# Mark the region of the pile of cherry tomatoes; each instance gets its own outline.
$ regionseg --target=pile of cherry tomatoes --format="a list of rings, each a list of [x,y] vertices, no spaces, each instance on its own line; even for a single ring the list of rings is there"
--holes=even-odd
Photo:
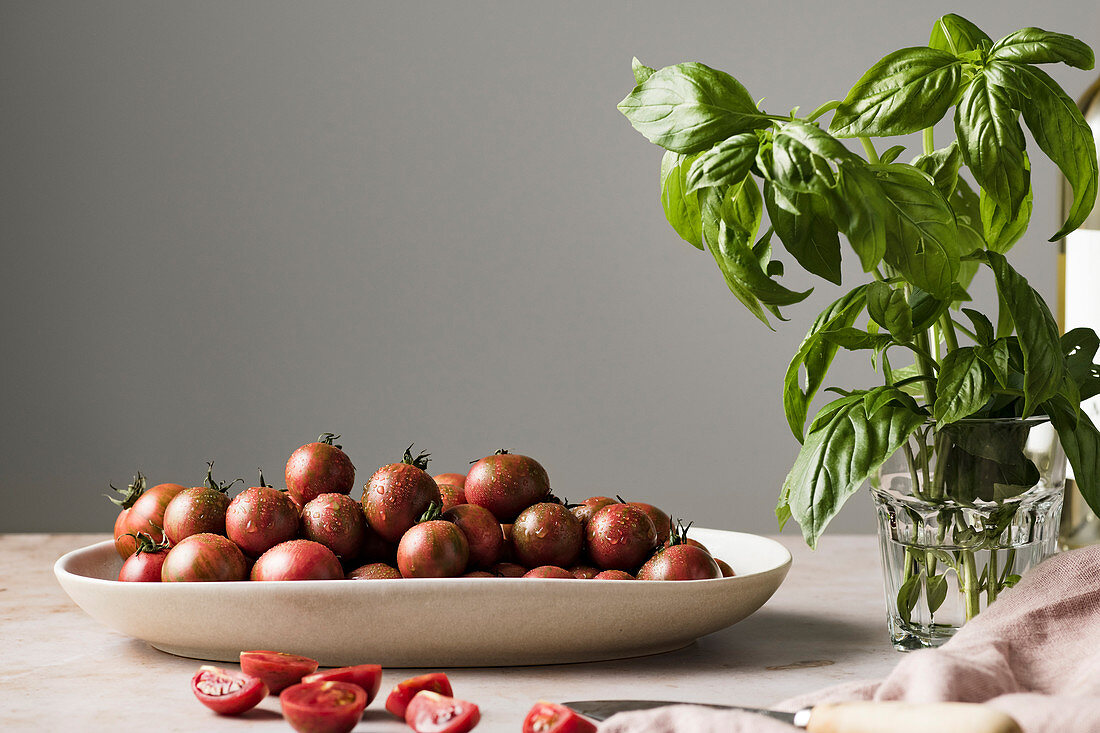
[[[191,689],[197,699],[217,714],[238,715],[255,707],[268,695],[278,695],[284,718],[294,729],[303,733],[346,733],[356,726],[366,708],[377,696],[382,680],[382,666],[368,664],[317,671],[318,661],[303,656],[271,651],[245,651],[240,654],[240,671],[203,665],[191,679]],[[480,721],[480,711],[476,704],[454,697],[450,680],[445,673],[433,672],[401,681],[390,692],[385,703],[386,710],[406,722],[415,733],[468,733]],[[594,733],[596,726],[569,709],[553,703],[539,702],[527,714],[522,729],[524,733]]]
[[[714,557],[655,505],[601,496],[590,497],[577,504],[564,503],[552,494],[546,470],[533,458],[502,451],[475,461],[467,473],[427,474],[428,454],[413,455],[411,445],[401,461],[381,467],[368,479],[359,502],[349,496],[355,482],[355,467],[330,432],[294,451],[286,465],[284,490],[266,484],[261,470],[258,484],[229,499],[232,484],[215,481],[211,462],[204,485],[191,488],[169,482],[148,488],[141,474],[113,500],[121,509],[114,526],[115,547],[124,560],[119,581],[253,581],[446,577],[517,577],[633,580],[702,580],[734,575],[729,565]]]

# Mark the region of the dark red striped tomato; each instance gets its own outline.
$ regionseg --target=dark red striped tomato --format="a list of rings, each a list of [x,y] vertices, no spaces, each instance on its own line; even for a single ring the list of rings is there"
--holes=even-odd
[[[237,715],[253,708],[261,702],[268,694],[268,689],[262,680],[240,672],[204,665],[193,677],[191,681],[192,692],[200,702],[215,712],[222,715]]]
[[[238,495],[228,504],[225,519],[226,533],[244,552],[252,557],[257,557],[276,545],[295,538],[299,529],[299,513],[287,494],[269,486],[253,486]]]
[[[367,696],[367,706],[376,696],[380,687],[382,675],[381,665],[365,664],[361,665],[322,670],[301,678],[303,683],[330,681],[350,682],[364,689]]]
[[[296,684],[284,690],[279,696],[284,718],[298,733],[348,733],[356,727],[367,704],[365,691],[355,684],[337,680]]]
[[[285,479],[288,492],[297,504],[304,507],[307,503],[321,494],[330,493],[349,494],[354,484],[355,468],[350,459],[334,441],[341,436],[331,433],[323,433],[317,441],[306,444],[295,450],[287,461],[285,472]]]
[[[262,679],[272,695],[277,694],[292,685],[301,681],[303,677],[316,671],[319,663],[315,660],[304,656],[265,650],[255,650],[240,652],[240,662],[242,670],[245,674]]]
[[[252,568],[250,580],[257,581],[328,580],[343,579],[344,575],[342,567],[336,555],[325,546],[313,541],[300,539],[284,542],[270,549],[258,558]]]
[[[387,710],[398,717],[403,719],[410,701],[420,692],[425,690],[448,696],[452,695],[452,688],[448,677],[443,673],[429,673],[404,680],[395,686],[388,695],[385,705]]]
[[[226,537],[209,533],[201,533],[187,537],[170,549],[161,569],[161,580],[166,582],[181,581],[235,581],[246,580],[248,576],[247,561],[238,547]]]

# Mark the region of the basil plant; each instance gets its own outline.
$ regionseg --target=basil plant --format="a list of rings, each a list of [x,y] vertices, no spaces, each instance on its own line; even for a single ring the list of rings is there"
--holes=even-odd
[[[1042,297],[1005,257],[1028,228],[1032,207],[1030,164],[1021,119],[1039,148],[1063,173],[1074,191],[1067,218],[1052,241],[1077,228],[1091,212],[1097,192],[1097,155],[1092,132],[1072,99],[1039,65],[1058,62],[1086,70],[1094,67],[1093,50],[1073,36],[1026,27],[996,42],[972,23],[953,13],[936,20],[928,45],[901,49],[877,61],[840,101],[826,102],[807,116],[770,114],[760,109],[744,86],[730,75],[691,61],[655,70],[634,60],[635,87],[617,107],[640,134],[666,150],[661,165],[661,198],[667,220],[680,237],[713,257],[730,291],[764,325],[812,293],[783,285],[784,264],[775,257],[774,239],[802,269],[829,282],[841,285],[842,236],[868,277],[818,314],[785,373],[782,400],[788,424],[803,447],[783,485],[776,513],[781,525],[793,516],[812,547],[843,503],[917,430],[930,423],[938,430],[965,418],[1050,416],[1088,504],[1100,514],[1100,432],[1080,410],[1081,401],[1100,393],[1100,370],[1093,364],[1100,341],[1091,329],[1076,329],[1063,336]],[[883,383],[860,389],[831,389],[841,395],[819,410],[807,426],[808,410],[839,349],[868,352]],[[965,307],[971,281],[982,270],[991,273],[999,297],[995,313]],[[922,132],[923,150],[903,163],[904,147],[874,140]],[[937,148],[932,127],[950,112],[956,139]],[[859,140],[860,156],[843,139]],[[761,232],[765,209],[769,225]]]

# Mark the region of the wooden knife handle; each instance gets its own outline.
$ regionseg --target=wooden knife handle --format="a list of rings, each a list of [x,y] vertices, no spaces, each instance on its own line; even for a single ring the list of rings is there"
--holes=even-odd
[[[899,702],[854,702],[852,703],[824,704],[813,707],[806,729],[809,733],[949,733],[1023,733],[1016,721],[1003,712],[979,704],[950,702],[922,704]]]

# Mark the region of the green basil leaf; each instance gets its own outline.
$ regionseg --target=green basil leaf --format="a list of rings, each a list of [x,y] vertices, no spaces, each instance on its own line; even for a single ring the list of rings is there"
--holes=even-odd
[[[1009,382],[1010,360],[1008,342],[1002,338],[994,341],[990,344],[978,347],[976,351],[978,357],[989,369],[994,378],[1001,387],[1007,387]]]
[[[801,442],[809,405],[820,388],[839,347],[820,337],[820,332],[851,326],[865,307],[867,285],[862,284],[831,304],[818,315],[799,347],[798,351],[787,368],[784,379],[783,400],[786,418],[794,436]],[[801,373],[805,370],[805,388],[801,384]]]
[[[1068,408],[1063,407],[1056,409],[1048,409],[1052,423],[1058,433],[1060,441],[1068,459],[1074,470],[1074,478],[1082,495],[1093,512],[1100,516],[1100,433],[1087,414],[1081,414],[1079,419],[1074,420],[1072,413]]]
[[[1094,363],[1097,351],[1100,347],[1100,340],[1091,328],[1074,328],[1061,337],[1061,344],[1069,377],[1075,382],[1081,400],[1088,400],[1100,393],[1100,366]]]
[[[849,164],[842,167],[839,188],[843,197],[840,201],[835,200],[832,209],[834,219],[856,253],[865,272],[871,272],[884,257],[887,247],[887,233],[886,222],[890,214],[890,207],[879,181],[863,164]]]
[[[746,176],[756,156],[759,144],[759,140],[755,134],[743,133],[723,141],[698,156],[688,171],[686,180],[689,192],[705,187],[726,187],[736,184]]]
[[[902,135],[920,130],[938,122],[954,102],[962,79],[962,62],[951,53],[926,47],[914,47],[892,52],[871,67],[852,88],[833,116],[829,131],[839,137]]]
[[[912,624],[912,612],[920,598],[921,584],[922,574],[918,574],[907,579],[899,588],[896,602],[898,614],[902,621],[907,624]]]
[[[634,78],[636,84],[643,84],[648,78],[654,74],[656,70],[641,63],[637,57],[632,58],[632,70]]]
[[[879,282],[872,282],[869,287],[867,298],[868,313],[873,320],[892,334],[898,341],[907,342],[911,340],[914,332],[913,325],[913,314],[906,298],[906,294],[901,290],[896,290],[885,283]]]
[[[1017,118],[1019,114],[1012,106],[1008,92],[1001,87],[991,83],[985,75],[977,76],[964,93],[956,109],[955,126],[963,161],[970,169],[981,188],[1014,217],[1030,188],[1030,173],[1024,162],[1025,139]]]
[[[911,162],[914,167],[932,177],[935,186],[945,197],[950,198],[955,191],[959,178],[959,171],[962,160],[959,147],[957,141],[946,148],[940,149],[924,155],[920,155]]]
[[[975,193],[965,179],[960,177],[957,181],[955,190],[948,200],[955,214],[959,233],[960,254],[964,256],[985,248],[986,244],[982,231],[979,195]],[[964,289],[969,286],[978,270],[978,261],[964,261],[960,265],[960,270],[956,280]]]
[[[921,288],[913,288],[908,301],[912,312],[913,326],[915,332],[928,329],[949,309],[951,301],[946,299],[937,299]]]
[[[838,175],[837,167],[840,162],[852,160],[856,158],[842,143],[815,125],[800,121],[783,122],[776,130],[772,142],[770,158],[763,167],[768,178],[791,191],[829,196],[836,187]]]
[[[801,526],[804,538],[811,548],[815,547],[818,538],[843,504],[882,463],[897,450],[925,420],[924,416],[896,403],[885,404],[871,419],[867,416],[862,397],[843,398],[843,406],[833,412],[828,421],[809,433],[783,486],[791,514]]]
[[[841,284],[841,253],[837,227],[829,216],[827,205],[821,197],[792,191],[782,194],[799,213],[793,213],[788,209],[780,206],[776,199],[776,184],[766,180],[764,188],[764,200],[771,223],[785,248],[804,269],[837,285]]]
[[[1023,119],[1039,147],[1060,169],[1072,186],[1074,197],[1065,224],[1049,240],[1054,241],[1080,226],[1092,211],[1097,193],[1097,153],[1093,133],[1076,104],[1047,73],[1033,66],[1001,61],[991,63],[986,73],[996,83],[1012,90],[1023,115]]]
[[[983,190],[980,195],[980,211],[983,236],[988,249],[1005,254],[1027,232],[1033,208],[1033,193],[1030,185],[1027,193],[1014,218],[1010,218],[1006,209],[998,203]],[[1030,171],[1030,164],[1026,153],[1024,157],[1024,166]]]
[[[980,312],[972,309],[964,308],[961,310],[968,318],[971,322],[979,345],[989,345],[994,341],[995,337],[994,327],[989,318]]]
[[[903,274],[909,282],[941,299],[949,298],[959,269],[960,259],[957,225],[953,211],[944,196],[936,189],[925,175],[910,166],[892,164],[875,167],[875,173],[890,208],[890,214],[885,222],[887,247],[884,259]]]
[[[734,189],[736,193],[723,204],[719,226],[719,246],[711,251],[727,281],[735,281],[739,289],[733,292],[745,291],[762,303],[775,306],[790,305],[804,300],[813,291],[795,292],[781,285],[771,278],[763,267],[757,252],[749,244],[759,225],[763,206],[755,182],[750,178],[746,178]]]
[[[930,614],[934,614],[942,605],[946,598],[948,590],[948,584],[945,575],[941,574],[927,578],[926,589],[927,603]]]
[[[905,147],[901,145],[896,145],[889,148],[879,155],[879,162],[882,164],[888,164],[895,161],[904,151]]]
[[[896,343],[890,334],[875,334],[851,327],[842,327],[837,329],[822,331],[820,336],[827,341],[848,350],[871,350],[880,351]]]
[[[995,252],[988,252],[987,257],[995,278],[998,292],[1013,321],[1024,359],[1024,382],[1023,389],[1025,397],[1023,417],[1031,416],[1038,406],[1059,392],[1065,369],[1057,325],[1044,300],[1028,283],[1026,279],[1011,267],[1003,255]]]
[[[617,107],[636,129],[652,142],[674,152],[688,154],[700,151],[733,135],[768,126],[771,122],[758,109],[746,89],[732,76],[699,63],[692,62],[661,68],[638,85]]]
[[[936,387],[937,398],[933,408],[933,417],[940,425],[951,423],[975,413],[983,407],[992,394],[992,381],[974,347],[961,347],[951,351],[942,359]]]
[[[947,14],[938,19],[934,25],[930,36],[929,47],[950,53],[957,56],[964,53],[991,47],[992,39],[974,24],[958,15],[954,14]]]
[[[697,193],[687,191],[687,173],[695,158],[667,151],[663,156],[661,168],[661,200],[666,219],[681,238],[699,249],[703,249],[700,200]]]
[[[888,385],[878,387],[867,392],[863,399],[865,414],[873,418],[878,411],[889,404],[896,404],[906,407],[914,412],[919,412],[920,408],[912,397],[903,390],[895,386]]]
[[[1062,63],[1088,71],[1094,67],[1094,55],[1092,50],[1087,44],[1069,35],[1028,27],[1014,32],[996,43],[992,50],[992,57],[996,59],[1031,64],[1054,63]]]

